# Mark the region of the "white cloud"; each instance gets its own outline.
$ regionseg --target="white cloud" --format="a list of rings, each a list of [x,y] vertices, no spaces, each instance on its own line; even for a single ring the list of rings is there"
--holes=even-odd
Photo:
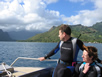
[[[48,4],[55,3],[59,0],[42,0],[44,1]]]
[[[51,26],[60,24],[63,23],[59,20],[60,16],[60,13],[58,11],[50,10],[46,10],[47,3],[48,4],[53,3],[57,1],[58,0],[6,0],[4,1],[0,1],[0,29],[7,30],[20,30],[24,29],[29,30],[46,30],[50,28]]]
[[[101,6],[102,0],[90,0],[94,3],[95,7],[94,5],[95,9],[93,10],[80,10],[78,14],[74,16],[68,17],[64,17],[63,15],[63,20],[67,22],[69,24],[74,24],[72,25],[77,24],[81,24],[85,26],[91,26],[97,22],[98,22],[102,21],[102,14],[101,16],[102,12],[102,4]]]
[[[98,21],[101,21],[102,19],[102,15],[101,17],[102,11],[102,4],[101,6],[102,0],[88,0],[89,1],[93,2],[94,4],[94,8],[96,9],[92,10],[80,10],[77,15],[73,15],[69,17],[65,17],[64,15],[60,15],[60,13],[61,12],[57,11],[46,9],[47,5],[53,3],[57,2],[59,0],[2,0],[4,1],[0,1],[0,29],[7,30],[5,31],[10,30],[23,30],[23,29],[31,31],[29,30],[46,30],[50,28],[54,25],[59,25],[63,23],[64,22],[65,22],[69,24],[82,24],[86,26],[90,26]],[[73,1],[77,2],[82,1],[80,2],[84,3],[84,1],[87,1],[85,0],[69,0],[73,2]]]
[[[85,0],[70,0],[68,1],[75,2],[83,2]]]

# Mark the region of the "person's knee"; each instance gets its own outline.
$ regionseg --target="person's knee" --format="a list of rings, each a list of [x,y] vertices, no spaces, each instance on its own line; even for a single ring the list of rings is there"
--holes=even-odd
[[[62,68],[58,70],[57,73],[58,77],[63,77],[65,69],[66,68]]]
[[[64,73],[64,77],[71,77],[72,75],[72,74],[71,70],[67,68],[68,69],[65,69]]]
[[[58,70],[57,75],[59,77],[71,77],[71,73],[70,69],[66,68],[60,68],[62,69]]]

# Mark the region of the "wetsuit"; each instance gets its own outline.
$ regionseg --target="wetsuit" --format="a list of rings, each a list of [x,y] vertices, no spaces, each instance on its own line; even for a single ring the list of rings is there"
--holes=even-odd
[[[57,53],[57,52],[60,48],[60,53],[61,53],[58,64],[57,65],[54,71],[53,77],[71,77],[71,70],[69,68],[65,68],[68,66],[72,66],[73,58],[73,47],[71,39],[72,41],[72,36],[70,39],[65,42],[63,42],[63,43],[60,47],[60,41],[58,44],[52,51],[45,56],[45,58],[48,58],[56,53]],[[81,40],[77,39],[76,43],[77,47],[81,49],[82,51],[83,49],[82,45],[83,47],[83,42]],[[76,54],[76,59],[77,57],[78,51]]]
[[[101,74],[102,71],[100,66],[98,65],[94,62],[90,64],[90,66],[89,71],[85,74],[82,72],[84,68],[85,62],[81,63],[80,63],[76,65],[75,69],[75,73],[73,77],[102,77]]]

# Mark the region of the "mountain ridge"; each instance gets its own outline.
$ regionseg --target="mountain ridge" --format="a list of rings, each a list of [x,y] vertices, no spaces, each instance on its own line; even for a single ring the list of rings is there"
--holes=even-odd
[[[0,41],[14,41],[14,39],[13,39],[9,36],[8,32],[4,32],[2,31],[4,30],[0,29]]]
[[[102,23],[102,22],[98,23],[100,22],[97,23],[90,27],[87,27],[80,24],[74,25],[69,25],[72,31],[72,35],[71,33],[72,37],[79,37],[77,36],[81,35],[80,39],[85,42],[95,42],[96,43],[97,42],[102,43],[102,39],[101,41],[102,37],[102,33],[100,27],[101,29]],[[49,30],[46,32],[38,34],[26,40],[23,41],[32,42],[58,42],[59,41],[58,32],[60,25],[56,27],[53,27]],[[100,26],[97,26],[98,25]]]

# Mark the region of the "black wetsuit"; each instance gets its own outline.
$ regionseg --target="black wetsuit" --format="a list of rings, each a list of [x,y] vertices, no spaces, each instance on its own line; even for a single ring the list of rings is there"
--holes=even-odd
[[[72,41],[72,36],[70,39],[65,42],[63,42],[63,43],[60,48],[60,43],[60,41],[58,44],[51,52],[47,54],[48,55],[44,57],[47,58],[48,58],[56,53],[58,53],[56,52],[60,49],[60,53],[61,53],[59,60],[63,62],[66,62],[64,63],[60,63],[59,61],[54,71],[54,73],[52,77],[71,77],[71,70],[65,67],[70,66],[72,66],[73,58],[73,47],[71,39]],[[76,43],[78,48],[80,48],[82,51],[83,49],[82,45],[83,47],[83,42],[80,40],[78,38]],[[76,54],[76,59],[77,57],[78,51]]]
[[[90,66],[89,71],[85,74],[82,72],[84,68],[84,65],[85,63],[80,63],[76,65],[75,69],[75,73],[73,77],[102,77],[101,74],[102,71],[100,66],[93,62],[94,63],[90,64]],[[83,64],[83,66],[81,65]]]

